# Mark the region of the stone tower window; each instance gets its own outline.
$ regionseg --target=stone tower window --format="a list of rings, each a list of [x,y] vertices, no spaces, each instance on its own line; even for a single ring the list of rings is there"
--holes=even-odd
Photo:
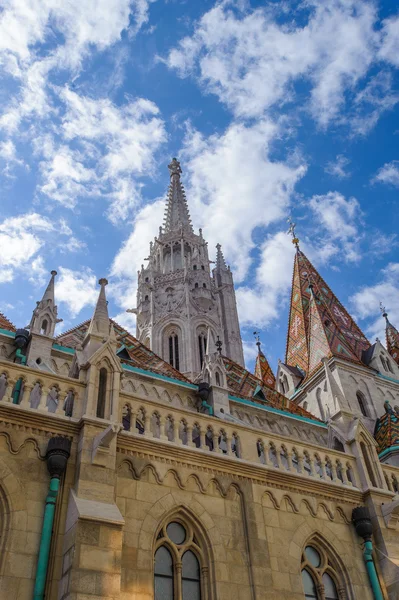
[[[193,270],[197,270],[197,265],[193,265]]]
[[[202,600],[202,591],[207,588],[207,570],[200,567],[204,561],[201,548],[192,527],[188,524],[175,520],[164,526],[158,536],[154,565],[154,600]]]
[[[169,337],[169,362],[175,369],[179,370],[180,365],[179,356],[179,339],[177,333],[173,332]]]
[[[199,286],[199,284],[197,283],[195,283],[195,288],[198,288]]]
[[[201,269],[204,270],[205,270],[205,269],[204,265],[201,265]]]
[[[48,327],[48,323],[47,319],[45,319],[42,321],[40,333],[44,335],[46,335]]]
[[[105,414],[106,395],[107,383],[107,371],[105,368],[101,368],[99,374],[99,383],[98,394],[97,407],[96,416],[99,418],[104,418]]]
[[[205,282],[204,284],[203,282],[203,288],[206,288],[207,287]]]
[[[206,333],[203,331],[199,333],[198,338],[199,354],[200,364],[200,368],[201,370],[204,362],[204,358],[206,354]]]

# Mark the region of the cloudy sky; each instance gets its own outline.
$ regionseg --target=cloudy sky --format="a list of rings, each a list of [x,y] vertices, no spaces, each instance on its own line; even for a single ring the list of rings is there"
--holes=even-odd
[[[294,250],[287,232],[287,215],[293,214],[302,248],[372,340],[383,331],[378,302],[385,302],[391,319],[399,326],[398,194],[399,190],[399,18],[393,1],[339,0],[268,1],[118,0],[0,0],[0,309],[18,326],[25,326],[53,268],[58,269],[57,288],[61,332],[89,317],[98,293],[97,278],[107,276],[110,314],[134,332],[134,320],[125,310],[135,306],[136,272],[148,253],[148,244],[161,224],[168,181],[167,165],[173,155],[179,157],[194,227],[202,227],[212,255],[218,240],[234,272],[248,366],[252,366],[254,350],[253,330],[260,330],[263,347],[273,365],[284,356],[289,295]]]

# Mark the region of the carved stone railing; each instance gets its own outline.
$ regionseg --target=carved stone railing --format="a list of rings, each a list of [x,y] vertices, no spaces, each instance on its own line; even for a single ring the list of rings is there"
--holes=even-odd
[[[41,411],[80,419],[83,413],[83,401],[85,385],[78,380],[34,369],[15,363],[0,361],[0,404],[12,404],[17,409],[21,408]],[[18,403],[13,403],[16,398]]]
[[[322,480],[342,486],[357,488],[360,480],[355,457],[349,454],[302,441],[292,441],[283,436],[272,434],[266,436],[263,431],[191,411],[132,397],[123,393],[120,398],[122,409],[123,434],[130,436],[140,436],[197,450],[215,453],[262,465],[270,469],[311,478],[315,480]]]
[[[386,464],[382,464],[382,468],[385,480],[389,490],[394,493],[399,495],[399,467],[394,466]]]

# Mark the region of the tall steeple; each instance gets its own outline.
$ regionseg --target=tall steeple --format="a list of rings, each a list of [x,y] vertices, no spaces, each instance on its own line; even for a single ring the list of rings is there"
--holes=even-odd
[[[255,376],[262,381],[265,385],[274,389],[275,388],[276,380],[273,372],[264,354],[261,349],[261,344],[258,333],[254,332],[257,340],[256,343],[258,350],[255,367]]]
[[[51,277],[46,289],[41,300],[37,302],[37,305],[33,312],[29,327],[31,334],[35,333],[48,336],[53,337],[56,324],[63,320],[57,318],[58,310],[55,304],[55,298],[54,281],[58,271],[52,270],[51,273]]]
[[[223,344],[223,354],[244,366],[244,360],[236,304],[233,278],[230,268],[226,265],[220,246],[217,247],[216,267],[211,274],[208,246],[200,230],[196,234],[192,226],[184,190],[180,179],[182,171],[178,160],[174,157],[169,165],[170,181],[164,223],[149,249],[148,264],[142,267],[138,275],[137,308],[131,310],[137,314],[136,335],[139,340],[178,370],[193,379],[201,372],[208,346],[219,338]]]
[[[164,224],[164,233],[168,233],[182,229],[190,233],[194,233],[190,217],[184,189],[180,179],[180,175],[182,172],[179,161],[175,157],[168,166],[170,174],[170,184],[168,192],[168,201],[165,213]]]
[[[285,363],[293,367],[298,367],[303,371],[308,374],[318,366],[323,357],[332,355],[357,362],[361,362],[363,351],[369,348],[370,344],[358,326],[305,255],[299,248],[297,237],[293,241],[296,247],[290,309]]]
[[[86,335],[94,335],[108,338],[110,331],[110,324],[106,296],[105,291],[105,287],[108,283],[107,279],[103,278],[99,280],[99,285],[101,286],[98,298],[94,312]]]
[[[386,339],[387,349],[389,353],[399,366],[399,333],[397,329],[391,324],[388,318],[388,314],[384,306],[380,302],[380,308],[382,315],[385,319],[386,323]]]

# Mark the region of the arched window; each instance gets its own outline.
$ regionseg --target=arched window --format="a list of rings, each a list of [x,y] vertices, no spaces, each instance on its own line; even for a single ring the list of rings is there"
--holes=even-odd
[[[215,376],[216,385],[219,386],[221,385],[219,372],[217,372],[216,371]]]
[[[366,407],[366,402],[364,397],[362,393],[358,391],[356,394],[356,395],[361,413],[362,413],[362,415],[367,417],[368,415]]]
[[[146,294],[144,300],[147,301],[149,300],[149,296],[147,295]]]
[[[334,569],[324,548],[316,547],[312,544],[306,546],[302,556],[301,571],[303,588],[306,600],[339,600],[340,596],[338,594],[337,583],[340,579],[339,571]]]
[[[369,458],[369,454],[366,447],[365,443],[361,440],[360,445],[363,457],[371,484],[373,487],[377,487],[376,479],[375,478],[371,463]]]
[[[41,330],[40,332],[41,334],[46,335],[48,327],[48,323],[47,319],[44,319],[42,322],[41,326]]]
[[[178,336],[176,332],[172,332],[169,337],[169,362],[175,369],[179,370],[180,366],[179,355],[179,340]]]
[[[207,287],[205,282],[204,284],[203,282],[203,288],[206,288]]]
[[[193,265],[193,270],[197,270],[197,265]]]
[[[205,270],[205,269],[204,265],[201,265],[201,269],[204,270]]]
[[[105,414],[106,395],[107,383],[107,371],[105,368],[101,368],[99,374],[99,385],[98,392],[97,409],[96,416],[99,418],[104,418]]]
[[[199,286],[199,284],[197,283],[195,283],[195,288],[198,288]]]
[[[382,355],[381,354],[380,359],[382,364],[385,371],[388,371],[387,364],[384,356]]]
[[[206,347],[207,343],[206,338],[206,332],[201,330],[198,336],[199,356],[200,364],[200,368],[201,370],[203,365],[205,354],[206,356]]]
[[[176,519],[163,526],[157,538],[157,548],[155,553],[154,576],[154,600],[201,600],[203,590],[207,584],[201,569],[204,554],[193,528],[188,524]]]

